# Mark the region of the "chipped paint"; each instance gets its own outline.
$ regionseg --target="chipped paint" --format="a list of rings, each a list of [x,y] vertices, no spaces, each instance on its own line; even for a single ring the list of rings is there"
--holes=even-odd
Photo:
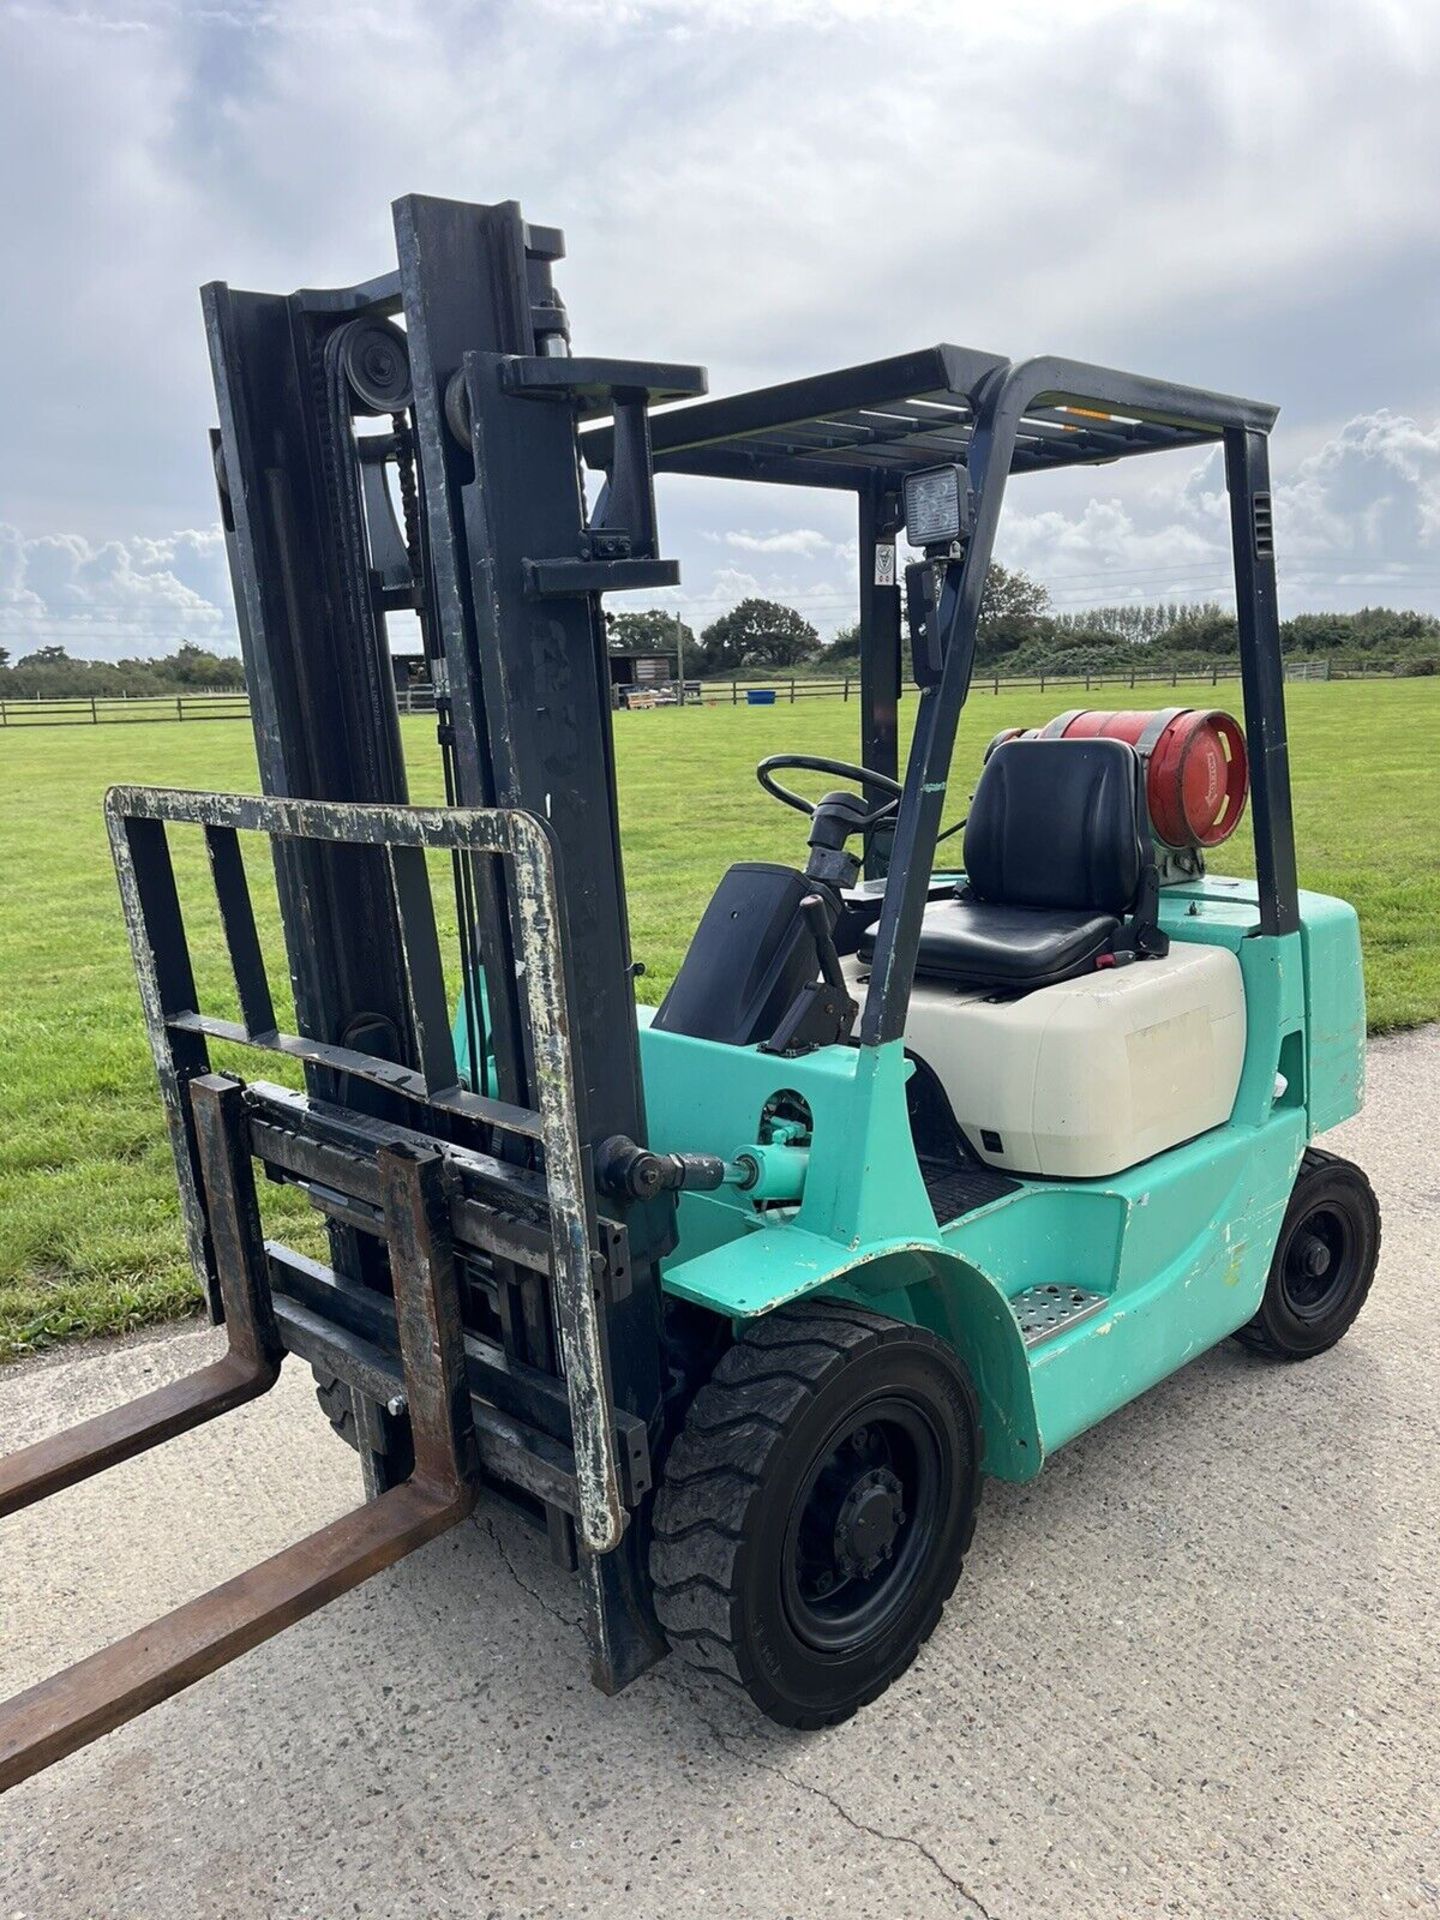
[[[325,1064],[412,1092],[436,1106],[494,1122],[537,1138],[544,1148],[556,1321],[571,1412],[578,1532],[593,1553],[606,1553],[620,1543],[625,1523],[601,1313],[591,1266],[597,1231],[586,1195],[576,1110],[569,1010],[558,937],[559,911],[550,829],[540,818],[517,810],[428,808],[118,787],[106,795],[105,812],[147,1025],[175,1153],[188,1248],[198,1277],[214,1298],[184,1087],[193,1069],[176,1065],[179,1045],[203,1064],[205,1034]],[[519,967],[533,1034],[538,1114],[458,1089],[436,1091],[411,1068],[286,1034],[249,1034],[244,1027],[164,1005],[145,899],[135,865],[135,835],[171,822],[258,832],[271,837],[501,854],[511,860]],[[162,843],[149,849],[162,895],[169,857]]]

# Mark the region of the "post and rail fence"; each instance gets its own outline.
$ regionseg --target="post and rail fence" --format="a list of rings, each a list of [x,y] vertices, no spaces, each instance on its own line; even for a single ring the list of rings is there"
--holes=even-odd
[[[0,697],[0,728],[82,725],[249,718],[249,696],[243,691],[236,691],[134,696],[88,696],[66,699]]]
[[[248,719],[250,702],[243,691],[199,691],[164,695],[0,698],[0,729],[168,721]],[[975,673],[971,695],[1030,690],[1081,689],[1087,693],[1114,687],[1132,690],[1150,686],[1219,685],[1239,678],[1238,662],[1216,660],[1208,668],[1059,673],[1008,677],[993,670]],[[710,680],[687,678],[683,684],[683,705],[791,704],[812,698],[859,699],[859,673],[846,676],[821,677],[793,674]],[[1417,663],[1407,661],[1341,660],[1287,660],[1286,677],[1291,680],[1377,679],[1413,673]],[[673,680],[614,688],[615,705],[633,710],[682,704],[682,683]],[[427,684],[401,688],[397,700],[402,714],[434,713],[434,691]]]
[[[974,672],[970,694],[998,694],[1008,691],[1082,688],[1087,692],[1114,686],[1132,690],[1147,686],[1218,685],[1240,679],[1239,660],[1213,660],[1207,667],[1041,673],[1028,676],[1007,676],[993,669]],[[746,705],[752,695],[768,695],[763,704],[790,704],[809,698],[858,698],[859,674],[826,678],[806,675],[733,676],[717,680],[685,680],[684,703]],[[1286,661],[1287,680],[1367,679],[1397,677],[1414,670],[1414,663],[1403,660],[1381,662],[1365,659],[1344,661],[1327,658]],[[681,704],[680,682],[668,681],[615,689],[616,703],[622,707],[643,708]]]

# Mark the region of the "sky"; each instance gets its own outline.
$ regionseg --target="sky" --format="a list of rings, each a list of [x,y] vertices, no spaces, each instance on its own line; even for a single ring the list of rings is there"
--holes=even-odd
[[[387,5],[0,2],[0,250],[0,643],[14,658],[44,643],[99,658],[163,650],[188,639],[229,652],[237,646],[206,439],[214,408],[196,290],[212,277],[271,290],[363,280],[394,263],[389,203],[406,191],[522,203],[529,219],[566,230],[567,258],[557,270],[578,351],[704,363],[719,394],[948,340],[1015,358],[1049,351],[1279,403],[1273,457],[1283,610],[1384,603],[1440,610],[1440,7],[1432,0],[625,0],[387,0]],[[1189,454],[1016,483],[996,556],[1035,575],[1064,609],[1151,598],[1225,598],[1227,537],[1219,464]],[[682,563],[681,589],[652,597],[701,627],[751,592],[798,605],[826,636],[854,619],[855,525],[845,497],[672,479],[660,485],[662,549]]]

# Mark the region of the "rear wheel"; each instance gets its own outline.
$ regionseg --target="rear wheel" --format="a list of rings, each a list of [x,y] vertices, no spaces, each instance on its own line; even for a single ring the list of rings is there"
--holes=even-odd
[[[982,1443],[976,1392],[962,1363],[945,1343],[924,1330],[843,1303],[819,1302],[780,1310],[746,1327],[692,1403],[684,1429],[671,1451],[656,1499],[650,1563],[657,1614],[673,1648],[692,1664],[743,1687],[771,1719],[810,1729],[839,1722],[882,1692],[915,1658],[953,1589],[974,1527]]]
[[[1369,1292],[1379,1255],[1381,1228],[1378,1204],[1366,1174],[1353,1163],[1315,1148],[1305,1152],[1275,1251],[1261,1308],[1235,1337],[1251,1349],[1278,1360],[1301,1360],[1330,1349],[1349,1330]]]

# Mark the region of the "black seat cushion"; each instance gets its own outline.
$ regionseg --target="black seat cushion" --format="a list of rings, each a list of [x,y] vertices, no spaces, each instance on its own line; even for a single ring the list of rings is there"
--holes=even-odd
[[[856,953],[864,941],[866,934],[877,925],[884,905],[885,880],[868,881],[856,888],[841,888],[842,910],[834,932],[834,939],[838,955],[844,956]],[[927,899],[932,902],[953,898],[955,889],[952,880],[932,878],[927,891]],[[870,944],[873,953],[873,939]]]
[[[915,976],[967,986],[1019,992],[1050,985],[1089,970],[1120,934],[1122,917],[1135,907],[1147,855],[1148,831],[1140,797],[1140,764],[1132,746],[1117,740],[1017,740],[1004,743],[987,761],[974,795],[964,835],[966,884],[962,897],[930,907],[923,916]],[[857,945],[862,962],[873,957],[874,936],[868,933]]]
[[[1055,983],[1092,967],[1097,957],[1109,950],[1122,922],[1114,915],[955,900],[929,908],[923,919],[916,968],[917,977],[979,987],[1026,990]]]

